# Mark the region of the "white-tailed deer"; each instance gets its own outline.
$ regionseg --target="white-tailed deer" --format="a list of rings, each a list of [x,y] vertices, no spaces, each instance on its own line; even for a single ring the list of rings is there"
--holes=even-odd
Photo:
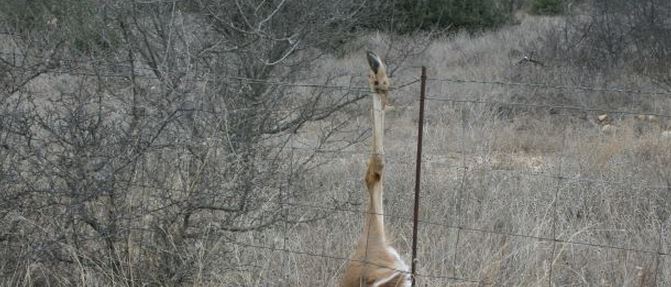
[[[386,73],[385,65],[376,54],[368,51],[367,56],[370,69],[369,78],[369,84],[374,92],[373,97],[372,119],[373,127],[373,149],[369,159],[365,179],[368,195],[368,204],[364,227],[361,236],[358,241],[353,260],[348,262],[340,287],[410,287],[411,281],[407,265],[403,261],[396,250],[387,243],[384,226],[383,193],[383,176],[384,160],[383,151],[384,115],[390,83]]]

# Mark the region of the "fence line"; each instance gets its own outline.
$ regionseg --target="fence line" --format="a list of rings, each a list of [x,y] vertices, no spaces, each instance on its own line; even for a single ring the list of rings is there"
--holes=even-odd
[[[457,216],[458,222],[454,224],[450,224],[419,219],[418,223],[439,226],[457,231],[456,250],[459,244],[460,231],[466,231],[528,239],[553,243],[552,258],[555,252],[555,244],[566,244],[656,255],[656,270],[659,270],[659,256],[671,256],[671,253],[662,251],[661,226],[658,250],[641,249],[605,244],[558,239],[556,235],[557,207],[558,196],[562,181],[569,181],[573,180],[623,185],[632,183],[628,182],[593,179],[581,176],[575,177],[562,175],[561,161],[556,175],[551,175],[540,173],[522,173],[527,175],[551,178],[558,180],[553,201],[553,223],[552,237],[530,235],[463,226],[461,216]],[[654,116],[671,119],[671,115],[656,113],[644,113],[588,107],[545,104],[520,103],[499,101],[459,99],[446,97],[428,96],[425,100],[456,103],[461,104],[485,104],[519,106],[533,108],[547,108],[634,115]],[[590,92],[605,92],[659,95],[671,95],[671,92],[648,91],[619,89],[611,89],[576,86],[557,86],[535,83],[467,80],[459,79],[443,79],[429,78],[428,81],[490,85],[510,86],[549,89],[568,90],[578,90]],[[237,77],[221,77],[224,79],[249,83],[279,86],[356,91],[370,93],[370,88],[347,85],[336,85],[305,83],[297,83]],[[291,250],[283,246],[282,248],[244,243],[231,240],[229,243],[240,246],[337,260],[358,261],[373,265],[377,264],[356,259],[332,255],[315,253],[301,250]],[[315,209],[333,212],[352,212],[368,215],[368,211],[328,207],[308,202],[282,202],[278,204]],[[450,168],[463,168],[462,181],[462,189],[469,171],[484,171],[491,172],[503,170],[485,169],[475,169],[467,165],[465,149],[462,147],[462,165],[449,165]],[[456,277],[426,274],[415,274],[419,277],[442,278],[452,280],[476,283],[480,281]],[[62,74],[89,76],[110,76],[94,73],[79,73],[66,71]],[[384,213],[385,217],[397,218],[412,222],[412,217]],[[416,79],[401,84],[393,89],[398,90],[415,84],[420,81]],[[640,188],[660,189],[667,190],[668,186],[644,185]],[[458,208],[460,208],[463,193],[461,189],[458,196]],[[465,132],[464,116],[462,111],[462,137]],[[288,149],[306,150],[315,151],[314,149],[293,147]],[[455,252],[453,265],[456,266],[456,252]],[[364,151],[354,151],[353,154],[360,154]],[[407,271],[392,269],[399,272],[410,273]],[[155,76],[148,79],[161,80]],[[50,73],[59,73],[59,71],[46,71]],[[549,269],[552,275],[552,265]],[[552,284],[552,277],[548,284]]]
[[[539,240],[544,241],[554,241],[559,243],[616,249],[630,251],[659,254],[665,256],[671,256],[671,253],[667,253],[659,251],[624,247],[613,245],[590,243],[568,240],[563,240],[550,237],[536,236],[511,232],[499,231],[468,227],[461,226],[461,223],[453,224],[444,223],[421,219],[417,222],[424,224],[439,226],[451,229],[456,229],[479,232],[481,233],[501,235]],[[303,202],[267,201],[264,203],[273,203],[297,207],[301,207],[332,212],[355,213],[364,215],[369,214],[383,215],[384,217],[398,219],[412,223],[414,217],[391,214],[384,214],[372,213],[365,210],[357,209],[350,209],[335,207],[323,206],[315,202]],[[183,191],[183,189],[143,184],[131,184],[131,186],[143,188],[161,189],[175,191]],[[545,176],[553,179],[562,180],[571,179],[563,176]],[[454,165],[450,168],[462,168],[465,170],[472,170],[458,165]],[[160,210],[181,203],[177,202],[165,207],[157,208]],[[500,171],[494,170],[478,169],[478,171]],[[661,189],[667,189],[667,187],[658,187]],[[525,174],[531,176],[535,174]],[[358,179],[353,181],[363,181]]]
[[[637,112],[617,110],[613,110],[598,108],[573,106],[546,104],[519,103],[513,102],[494,101],[484,100],[478,100],[458,99],[446,97],[429,96],[425,99],[432,101],[438,101],[456,103],[486,104],[495,105],[514,106],[518,106],[536,108],[550,108],[568,110],[576,110],[590,112],[597,112],[617,114],[651,116],[655,116],[663,118],[671,118],[671,115],[667,114]]]
[[[642,249],[579,241],[558,239],[556,235],[557,213],[557,204],[559,192],[562,185],[562,180],[571,179],[562,175],[561,166],[560,162],[557,175],[553,176],[542,175],[557,179],[555,194],[552,201],[553,217],[553,226],[551,238],[497,231],[475,228],[461,226],[460,222],[456,226],[420,220],[421,223],[439,225],[448,228],[457,229],[457,240],[455,244],[455,250],[459,247],[459,231],[464,230],[515,237],[519,237],[544,241],[549,241],[553,243],[552,259],[554,258],[556,245],[558,243],[617,250],[655,255],[655,282],[658,275],[660,256],[670,256],[662,251],[661,244],[661,238],[657,250]],[[531,107],[554,108],[589,111],[596,111],[612,113],[639,115],[650,115],[668,118],[671,117],[670,115],[655,113],[640,113],[628,111],[616,111],[605,109],[585,107],[554,105],[549,105],[501,102],[473,100],[458,100],[446,98],[430,97],[426,99],[433,100],[449,101],[457,103],[502,104],[500,105],[517,105]],[[582,90],[603,92],[607,91],[625,93],[640,93],[662,95],[669,95],[671,93],[661,92],[638,91],[619,89],[614,90],[580,87],[552,86],[534,84],[530,84],[526,86],[536,87],[562,89],[567,89],[572,88]],[[552,274],[554,266],[551,264],[548,284],[552,286]],[[511,83],[495,82],[493,84],[522,85],[522,83]],[[565,132],[562,132],[562,146],[564,146],[565,136]],[[455,252],[453,266],[456,266],[456,252]],[[654,188],[667,189],[669,187],[662,186]],[[462,194],[460,194],[457,202],[461,201]],[[469,168],[464,165],[464,172]],[[475,83],[484,83],[480,81],[472,81]],[[660,227],[659,236],[661,236],[661,225]],[[608,182],[601,179],[600,182]],[[463,151],[461,155],[466,155]]]
[[[654,256],[654,281],[656,286],[659,275],[659,266],[662,256],[668,256],[669,254],[663,252],[662,237],[663,229],[661,223],[658,232],[658,242],[656,250],[641,249],[587,242],[577,242],[570,240],[561,240],[557,238],[556,231],[558,219],[557,216],[557,209],[560,189],[562,185],[562,181],[566,179],[562,173],[562,158],[564,154],[566,135],[566,126],[562,133],[562,146],[560,152],[560,156],[557,175],[547,177],[554,177],[557,181],[555,192],[552,201],[552,238],[547,238],[539,236],[532,236],[517,234],[505,234],[514,237],[524,237],[541,241],[552,241],[552,251],[550,260],[555,260],[556,246],[557,243],[572,244],[602,248],[607,249],[649,254]],[[517,103],[475,99],[458,99],[447,97],[442,97],[435,96],[426,98],[429,100],[465,104],[483,104],[517,106],[537,108],[543,108],[600,112],[619,114],[654,116],[665,118],[671,118],[671,115],[656,113],[644,113],[628,111],[617,111],[600,108],[545,104]],[[671,95],[669,92],[644,91],[637,90],[615,89],[607,89],[587,87],[554,86],[545,84],[493,81],[462,80],[449,79],[430,79],[436,81],[460,83],[517,86],[535,88],[568,90],[569,89],[593,92],[610,92],[639,94],[662,95]],[[553,286],[553,277],[554,265],[552,262],[549,267],[548,286]],[[457,233],[457,239],[454,246],[456,250],[459,248],[459,233]],[[456,251],[455,252],[453,266],[456,266]],[[457,200],[460,202],[463,195],[460,193]],[[503,232],[491,232],[496,234],[500,234]],[[462,155],[466,155],[465,154],[462,147]]]
[[[419,223],[430,225],[439,226],[446,228],[480,233],[494,235],[500,235],[519,238],[532,239],[539,241],[543,241],[598,248],[619,250],[629,252],[643,253],[662,256],[671,256],[671,253],[661,252],[663,251],[632,248],[610,245],[568,240],[554,239],[547,237],[521,234],[510,232],[491,230],[480,228],[457,226],[439,222],[424,220],[420,219]],[[373,265],[408,274],[411,272],[395,269],[362,260],[334,255],[316,253],[299,250],[293,250],[268,246],[244,243],[230,239],[225,243],[251,248],[264,249],[314,257],[367,263]],[[318,204],[305,202],[284,202],[283,204],[296,207],[302,207],[333,212],[342,212],[362,214],[379,214],[369,212],[365,210],[359,210],[336,208],[326,206],[322,206]],[[416,274],[416,276],[421,277],[435,278],[477,283],[481,281],[451,276],[436,275],[428,274]],[[413,218],[409,216],[404,216],[388,214],[381,214],[385,217],[390,218],[404,219],[411,223]]]
[[[661,248],[657,250],[642,249],[605,244],[569,240],[557,239],[555,235],[548,237],[493,230],[463,226],[460,222],[457,225],[420,219],[417,221],[421,224],[439,226],[449,229],[456,230],[458,235],[462,231],[476,232],[484,234],[496,235],[500,235],[517,238],[531,239],[537,241],[552,242],[554,247],[555,244],[565,244],[616,250],[654,255],[657,255],[656,261],[659,265],[659,257],[664,256],[671,256],[671,254],[662,252]],[[240,245],[251,248],[263,249],[316,257],[331,259],[361,261],[345,257],[324,254],[320,254],[304,251],[289,250],[289,249],[235,242],[228,242],[236,245]],[[364,210],[328,207],[312,202],[281,202],[279,204],[295,207],[299,207],[332,212],[343,212],[361,214],[369,214],[369,212]],[[455,280],[456,281],[477,283],[481,281],[452,276],[448,276],[427,274],[415,274],[415,276],[420,277]],[[401,219],[407,222],[412,222],[413,217],[390,214],[383,214],[384,217]],[[560,181],[567,178],[559,172],[556,176],[547,176],[558,180],[557,188],[556,192],[559,192]],[[451,167],[463,168],[464,171],[473,170],[466,167],[456,166]],[[555,213],[556,209],[557,194],[553,201]],[[455,262],[453,266],[456,266],[456,251],[454,257]],[[458,241],[454,246],[458,249]],[[407,271],[395,270],[401,272],[408,273]],[[557,222],[555,217],[552,222]],[[486,170],[489,171],[499,171],[497,170]]]
[[[311,88],[334,90],[365,93],[373,93],[369,87],[348,85],[335,85],[312,83],[302,83],[275,81],[263,79],[258,79],[233,76],[219,76],[215,79],[205,79],[201,78],[182,80],[184,82],[199,83],[216,82],[221,83],[221,79],[229,80],[225,84],[237,84],[236,81],[255,84],[260,84],[276,86]],[[107,78],[130,78],[130,75],[118,74],[109,74],[86,72],[60,71],[58,70],[46,70],[42,73],[46,74],[50,73],[77,76],[83,76]],[[420,81],[417,79],[413,79],[390,88],[390,91],[396,91],[412,85]],[[161,81],[162,79],[155,76],[150,76],[138,74],[131,77],[144,79]]]
[[[226,241],[226,243],[249,248],[270,250],[273,251],[279,251],[284,253],[288,253],[313,257],[323,258],[336,260],[358,262],[402,273],[411,275],[410,271],[398,269],[375,263],[370,261],[347,257],[326,254],[316,253],[299,250],[294,250],[283,248],[278,248],[271,246],[258,245],[232,240]],[[414,274],[418,277],[424,277],[438,279],[445,279],[463,282],[477,283],[480,281],[472,280],[458,277],[428,274],[420,274]]]
[[[356,91],[368,93],[372,93],[369,87],[346,85],[334,85],[310,83],[299,83],[275,81],[231,76],[218,76],[218,79],[206,79],[197,77],[194,79],[181,80],[181,81],[194,83],[215,82],[212,80],[225,79],[230,81],[226,84],[233,84],[237,81],[249,83],[264,84],[269,85],[295,87],[318,88],[336,90]],[[155,80],[159,81],[164,80],[159,77],[139,74],[136,74],[132,76],[127,74],[110,74],[90,72],[80,72],[57,70],[46,70],[42,73],[49,74],[49,73],[76,76],[83,76],[107,78],[131,78],[131,77],[150,80]],[[34,69],[25,69],[31,71]]]
[[[420,219],[418,223],[430,225],[439,226],[449,229],[457,230],[457,232],[464,231],[474,232],[493,235],[501,235],[511,237],[529,239],[540,241],[564,244],[607,249],[618,250],[626,252],[642,253],[659,256],[671,256],[671,253],[665,253],[658,250],[652,250],[632,248],[610,245],[552,238],[537,236],[520,234],[509,232],[496,231],[479,228],[456,226],[438,222],[434,222]],[[233,240],[230,240],[226,243],[250,248],[263,249],[307,256],[337,260],[360,262],[388,269],[407,274],[411,274],[411,272],[392,268],[363,260],[335,255],[316,253],[300,250],[294,250],[283,248],[245,243]],[[333,212],[346,212],[362,214],[371,214],[370,212],[362,210],[351,210],[341,209],[305,203],[284,203],[291,206],[303,207]],[[427,278],[452,280],[461,282],[478,283],[483,283],[481,280],[470,279],[454,276],[436,275],[432,274],[416,273],[415,277],[423,277]],[[408,216],[403,216],[383,214],[384,217],[405,219],[409,222],[412,222],[413,218]],[[491,283],[484,282],[485,285],[491,285]]]
[[[462,230],[493,235],[501,235],[518,238],[533,239],[539,241],[555,242],[557,243],[609,249],[619,250],[640,253],[644,253],[665,256],[671,256],[671,252],[664,252],[657,250],[644,249],[605,244],[587,242],[571,240],[565,240],[556,238],[532,235],[511,232],[491,230],[483,228],[468,227],[421,219],[419,219],[419,223],[427,225],[438,226],[449,229]],[[412,216],[405,216],[401,215],[372,213],[365,210],[337,208],[320,205],[316,203],[306,202],[285,202],[284,204],[289,206],[300,207],[331,212],[352,213],[367,215],[368,214],[382,215],[384,217],[398,219],[402,220],[407,223],[412,223]]]
[[[562,90],[577,90],[593,92],[604,92],[623,93],[636,94],[659,95],[671,95],[671,92],[667,91],[655,91],[635,90],[620,88],[599,88],[583,86],[552,85],[537,83],[521,82],[491,81],[486,81],[467,79],[437,78],[429,78],[428,81],[441,82],[446,82],[466,84],[484,84],[489,85],[512,86],[535,88]]]
[[[584,176],[574,176],[564,175],[560,176],[547,174],[542,172],[537,172],[518,170],[475,167],[457,164],[442,164],[444,161],[424,158],[421,160],[426,163],[441,163],[442,166],[449,169],[459,169],[465,172],[508,173],[514,173],[525,176],[532,177],[538,177],[552,179],[565,180],[569,182],[582,182],[622,186],[631,186],[631,182],[623,181],[600,179]],[[288,147],[286,151],[295,150],[300,150],[321,153],[333,153],[355,155],[364,155],[369,151],[363,150],[329,150],[308,148],[296,147]],[[657,185],[643,184],[634,186],[638,188],[649,190],[667,190],[671,188],[670,186],[662,185]],[[408,159],[401,160],[394,158],[385,158],[385,161],[389,161],[393,163],[408,163],[409,156]],[[257,159],[264,161],[276,161],[276,159]],[[363,173],[362,178],[356,180],[363,182]],[[158,188],[153,186],[144,186],[150,188]]]
[[[170,111],[183,112],[188,112],[209,114],[217,116],[224,116],[236,113],[259,110],[259,107],[249,107],[227,108],[224,107],[219,111],[191,108],[179,108]],[[265,110],[263,114],[247,115],[247,118],[258,117],[262,117],[268,114],[287,113],[287,114],[300,112],[309,107],[309,103],[306,103],[300,106],[276,108]],[[342,101],[334,104],[342,104],[351,101],[355,101],[361,99],[366,96],[357,96],[360,98],[354,97],[340,96],[333,100],[338,101],[338,100]],[[36,91],[27,91],[26,94],[46,96],[52,95],[52,92]],[[316,108],[312,107],[316,112],[320,112],[321,110],[327,108]],[[62,93],[61,91],[56,93]],[[139,106],[143,108],[143,105]],[[269,105],[273,103],[268,103]]]
[[[549,237],[539,236],[502,231],[491,230],[482,228],[469,227],[463,226],[459,223],[455,224],[451,224],[422,219],[417,220],[422,224],[444,227],[450,229],[462,230],[494,235],[501,235],[520,238],[533,239],[540,241],[553,241],[557,243],[612,249],[642,253],[655,254],[663,256],[671,256],[671,252],[663,252],[659,250],[642,249],[605,244],[560,239]],[[317,202],[293,202],[269,200],[263,203],[272,203],[294,207],[299,207],[338,213],[352,213],[366,215],[370,214],[381,215],[386,218],[391,218],[400,220],[407,223],[413,223],[413,217],[395,214],[370,212],[364,209],[352,209],[329,206],[324,206]],[[131,186],[179,191],[183,191],[182,189],[139,184],[131,184]],[[157,211],[182,203],[187,201],[173,202],[167,206],[156,208]]]
[[[464,84],[479,84],[488,85],[511,86],[548,89],[561,90],[578,90],[592,92],[606,92],[635,94],[658,95],[671,95],[671,91],[658,91],[640,90],[621,88],[600,88],[584,86],[552,85],[541,83],[504,81],[500,80],[482,80],[449,78],[427,78],[427,81],[436,82],[444,82]],[[260,79],[256,79],[241,77],[228,77],[229,79],[287,86],[295,86],[327,88],[330,86],[334,88],[345,88],[350,87],[345,85],[328,85],[308,83],[276,82]],[[85,60],[61,58],[49,58],[49,60],[65,62],[71,62],[77,64],[92,64],[104,60]],[[129,61],[120,61],[112,65],[119,67],[133,68],[137,70],[141,70],[153,72],[157,70],[163,72],[160,68],[142,67],[138,67],[133,65],[123,66],[122,63],[126,63]],[[95,73],[74,73],[66,71],[49,70],[48,72],[78,75],[89,76],[128,77],[125,75],[99,75]],[[0,55],[31,57],[43,61],[43,57],[28,55],[21,53],[0,51]],[[415,79],[410,82],[392,87],[391,89],[398,89],[420,81]],[[352,88],[370,91],[370,88],[366,86]],[[134,61],[146,64],[150,62],[136,59]],[[361,76],[361,74],[352,74],[347,75],[354,76]],[[134,75],[137,77],[146,77],[142,75]],[[155,76],[148,78],[158,80]]]
[[[282,81],[276,81],[265,79],[258,79],[246,77],[234,76],[218,76],[218,79],[222,79],[278,86],[314,88],[337,90],[358,91],[368,93],[372,93],[370,87],[366,86],[340,85],[333,85],[321,83],[301,83]],[[128,78],[132,76],[122,73],[116,74],[109,74],[90,72],[77,72],[76,69],[67,70],[47,69],[43,73],[51,73],[78,76],[104,77],[119,78]],[[159,68],[128,66],[117,64],[113,65],[118,68],[123,67],[140,71],[154,72],[158,71],[162,73],[168,73]],[[402,83],[390,88],[390,90],[399,90],[411,85],[419,82],[419,79],[415,79]],[[81,61],[70,59],[60,59],[56,58],[50,60],[59,61],[70,62],[78,64],[89,64],[97,62],[97,60],[85,61]],[[159,77],[140,74],[136,74],[132,77],[154,80],[163,80]],[[194,82],[210,82],[213,80],[207,79],[200,79],[196,78],[195,80],[187,80]],[[14,55],[25,56],[25,55],[14,53],[0,52],[0,55]],[[21,70],[32,71],[37,70],[34,68],[14,67]],[[362,75],[356,74],[338,75],[337,77],[352,76],[360,77]],[[34,58],[41,59],[39,56]]]

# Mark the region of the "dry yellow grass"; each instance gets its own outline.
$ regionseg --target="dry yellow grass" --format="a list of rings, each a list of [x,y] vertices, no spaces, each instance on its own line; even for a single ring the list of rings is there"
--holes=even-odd
[[[670,142],[661,138],[659,129],[639,130],[633,120],[617,118],[618,132],[606,135],[594,121],[595,113],[583,115],[569,112],[527,111],[506,115],[497,107],[478,104],[454,104],[429,101],[427,105],[421,219],[446,225],[421,225],[419,240],[419,273],[438,277],[419,277],[419,286],[547,286],[551,269],[554,286],[650,286],[655,281],[659,287],[671,284],[667,257],[662,257],[654,281],[656,258],[650,254],[553,242],[450,228],[445,226],[461,226],[498,232],[543,237],[555,235],[557,239],[650,250],[658,250],[660,229],[669,230],[670,197],[664,190],[645,187],[667,185],[671,175],[667,166]],[[563,23],[559,18],[526,17],[520,25],[476,36],[461,34],[435,40],[424,53],[408,60],[392,81],[396,84],[417,78],[417,65],[428,65],[431,77],[488,80],[540,81],[544,79],[553,84],[559,83],[556,70],[516,65],[522,56],[540,47],[550,30]],[[386,210],[393,241],[403,255],[410,254],[411,215],[418,90],[416,86],[394,92],[391,97],[396,108],[387,116],[386,167]],[[344,265],[342,260],[288,253],[236,248],[236,257],[256,267],[224,280],[228,284],[247,286],[335,286]],[[348,257],[361,228],[363,215],[356,212],[334,212],[332,216],[321,221],[270,231],[263,238],[287,237],[286,249]],[[310,200],[317,205],[329,207],[329,199],[353,202],[352,209],[362,209],[364,191],[362,181],[366,147],[364,143],[330,161],[314,178],[324,189]],[[430,82],[429,95],[473,99],[514,100],[514,94],[530,91],[505,86]],[[351,71],[366,71],[359,51],[325,65]],[[384,50],[386,35],[374,35],[368,46]],[[367,121],[367,108],[365,100],[352,121]],[[667,233],[662,240],[662,250],[670,251],[671,240]],[[255,234],[240,238],[272,245]],[[468,279],[471,283],[445,279],[440,276]],[[554,178],[561,171],[562,181]],[[538,93],[556,91],[533,90]],[[527,80],[529,73],[537,74]]]
[[[614,133],[605,133],[595,119],[598,113],[520,109],[497,105],[428,101],[427,106],[420,220],[433,223],[420,225],[418,266],[420,275],[417,286],[530,286],[656,286],[671,286],[671,257],[621,250],[533,239],[538,237],[671,253],[671,138],[664,138],[665,122],[643,124],[632,117],[613,116]],[[257,248],[231,243],[227,237],[206,246],[193,246],[196,254],[189,260],[200,269],[193,280],[195,286],[336,286],[345,266],[344,258],[349,257],[362,228],[365,190],[363,180],[369,143],[360,143],[341,153],[320,155],[322,163],[302,186],[315,192],[299,200],[294,211],[299,214],[332,213],[324,219],[302,224],[285,224],[260,232],[230,234],[232,239],[240,243],[269,247]],[[430,78],[448,78],[565,84],[584,75],[563,67],[518,65],[519,60],[533,51],[542,60],[542,47],[552,31],[563,24],[562,18],[528,16],[518,25],[479,35],[459,34],[433,40],[425,52],[405,59],[392,79],[392,86],[418,78],[418,65],[428,65]],[[418,84],[391,93],[393,108],[387,113],[385,200],[389,237],[407,262],[410,254]],[[481,84],[466,84],[432,81],[428,85],[429,96],[510,102],[529,101],[534,103],[568,97],[572,104],[591,106],[604,103],[585,93]],[[366,64],[363,58],[365,48],[386,52],[392,37],[377,34],[358,40],[362,47],[341,58],[326,59],[314,67],[315,74],[324,71],[360,74],[355,83],[365,86]],[[107,270],[100,270],[94,266],[80,265],[78,285],[87,286],[118,284]],[[350,111],[352,127],[368,127],[368,101],[363,101]],[[299,135],[307,144],[317,141],[317,135],[329,122],[308,124]],[[649,84],[645,79],[623,72],[611,81],[644,88]],[[230,255],[215,268],[203,266],[208,254],[224,250]],[[36,263],[26,274],[25,282],[43,286],[29,276],[50,270]],[[671,99],[655,99],[655,112],[671,111]],[[422,38],[399,38],[395,45],[407,45]],[[331,211],[335,203],[348,203],[346,210]],[[604,80],[595,75],[591,80],[596,87]],[[128,268],[142,268],[128,261]],[[471,282],[450,279],[457,277]]]

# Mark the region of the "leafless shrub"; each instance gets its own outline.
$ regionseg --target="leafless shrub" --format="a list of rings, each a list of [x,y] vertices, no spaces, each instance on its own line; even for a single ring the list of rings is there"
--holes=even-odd
[[[352,84],[352,78],[327,71],[314,75],[311,71],[323,60],[323,46],[336,39],[355,22],[362,4],[355,1],[206,1],[185,5],[178,1],[85,3],[86,15],[99,18],[103,29],[93,37],[72,38],[72,32],[82,28],[64,14],[57,14],[41,27],[23,27],[6,12],[3,19],[9,30],[0,56],[2,115],[0,119],[1,196],[0,213],[0,277],[10,285],[52,282],[64,285],[115,284],[127,285],[146,284],[163,286],[211,282],[213,274],[238,266],[227,258],[230,246],[222,244],[241,233],[266,229],[284,222],[304,222],[323,217],[325,213],[300,214],[284,204],[306,195],[302,180],[318,163],[313,155],[319,150],[339,150],[356,141],[359,133],[351,135],[341,110],[367,94],[357,90],[291,86],[282,83],[305,81],[327,84]],[[316,121],[330,121],[304,145],[297,135]]]

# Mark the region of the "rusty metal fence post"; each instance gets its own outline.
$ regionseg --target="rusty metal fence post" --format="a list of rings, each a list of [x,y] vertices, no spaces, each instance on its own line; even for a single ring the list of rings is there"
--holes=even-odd
[[[417,144],[416,167],[415,190],[413,220],[412,249],[412,260],[411,264],[412,280],[412,286],[416,287],[416,276],[417,254],[417,247],[418,223],[420,199],[421,174],[422,152],[423,129],[424,125],[424,116],[426,92],[426,82],[427,78],[426,73],[426,67],[422,65],[421,72],[420,105],[419,110],[418,129]]]

